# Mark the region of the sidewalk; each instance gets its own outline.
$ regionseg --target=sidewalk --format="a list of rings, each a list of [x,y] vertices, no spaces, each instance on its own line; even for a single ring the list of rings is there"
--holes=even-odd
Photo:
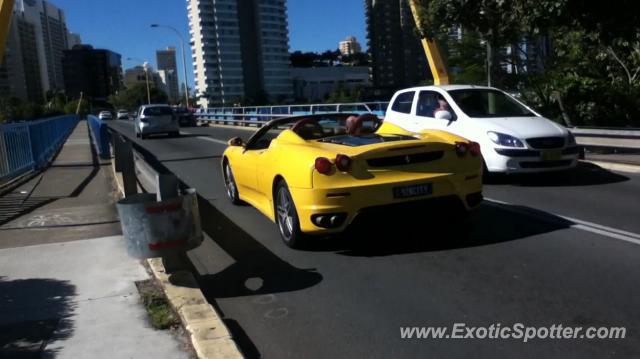
[[[86,121],[81,121],[64,146],[51,168],[0,200],[0,221],[6,222],[0,228],[0,358],[31,357],[92,358],[183,358],[189,356],[182,349],[181,344],[170,332],[153,330],[150,326],[135,286],[134,281],[148,279],[148,275],[140,262],[127,256],[114,203],[112,173],[108,162],[102,163],[92,154]]]
[[[4,248],[108,236],[120,234],[121,230],[114,204],[114,192],[109,161],[100,161],[92,153],[86,121],[81,121],[69,138],[53,163],[47,170],[0,199],[0,248]],[[2,224],[6,220],[10,221]]]

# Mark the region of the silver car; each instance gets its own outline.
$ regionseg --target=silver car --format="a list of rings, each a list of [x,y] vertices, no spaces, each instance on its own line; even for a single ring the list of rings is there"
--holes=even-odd
[[[101,111],[98,116],[99,119],[102,120],[112,120],[112,115],[110,111]]]
[[[121,109],[117,111],[116,118],[119,120],[128,120],[129,118],[129,114],[127,110]]]
[[[157,134],[168,134],[171,136],[179,136],[179,124],[177,119],[169,105],[144,105],[139,108],[134,124],[136,136],[145,139],[148,135]]]

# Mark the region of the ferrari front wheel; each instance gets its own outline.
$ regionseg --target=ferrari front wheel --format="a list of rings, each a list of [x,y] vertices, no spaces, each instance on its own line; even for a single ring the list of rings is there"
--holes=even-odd
[[[299,219],[295,205],[287,186],[285,182],[281,181],[278,185],[275,194],[276,223],[277,223],[283,241],[289,248],[300,248],[304,239],[304,235],[300,229]]]
[[[227,194],[229,199],[233,204],[238,205],[242,203],[240,199],[237,185],[234,178],[233,173],[229,164],[226,160],[223,167],[223,175]]]

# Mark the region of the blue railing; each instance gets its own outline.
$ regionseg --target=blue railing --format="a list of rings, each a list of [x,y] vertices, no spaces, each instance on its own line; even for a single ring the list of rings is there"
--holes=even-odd
[[[104,159],[111,159],[111,154],[110,147],[111,135],[108,129],[108,125],[104,121],[93,115],[89,115],[88,118],[89,125],[96,149],[99,156]]]
[[[75,115],[69,115],[34,121],[0,125],[0,182],[3,183],[29,171],[45,167],[57,152],[80,119]]]
[[[268,121],[274,118],[292,116],[306,115],[328,113],[351,113],[360,114],[371,113],[381,117],[385,116],[388,103],[384,102],[361,102],[357,103],[325,104],[291,105],[267,106],[233,107],[206,108],[197,110],[196,117],[202,121],[207,121],[238,124],[245,124],[253,122],[259,123]]]

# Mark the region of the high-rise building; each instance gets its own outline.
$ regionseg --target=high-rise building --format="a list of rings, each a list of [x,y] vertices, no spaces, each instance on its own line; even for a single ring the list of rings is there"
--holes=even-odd
[[[145,85],[147,80],[147,74],[150,87],[153,87],[165,91],[164,85],[162,80],[159,74],[151,67],[147,67],[148,75],[145,71],[145,68],[142,66],[137,66],[132,68],[126,69],[124,73],[124,83],[125,87],[130,88],[137,85],[141,84]]]
[[[347,56],[356,54],[361,52],[361,46],[355,37],[351,36],[350,36],[345,39],[345,40],[340,42],[339,45],[339,49],[341,54]]]
[[[158,72],[164,84],[165,91],[166,91],[170,102],[177,103],[180,101],[179,86],[179,82],[176,57],[176,49],[173,47],[169,47],[165,50],[160,50],[156,51],[157,64]]]
[[[163,85],[163,89],[167,94],[169,102],[175,104],[181,103],[181,98],[178,85],[178,75],[176,71],[172,70],[158,70],[157,74],[158,74]]]
[[[428,62],[417,33],[414,19],[412,15],[408,0],[365,0],[366,17],[368,36],[368,46],[371,57],[371,71],[373,87],[392,91],[399,88],[416,85],[432,78],[429,71]]]
[[[44,102],[43,80],[41,74],[40,58],[36,39],[36,27],[30,22],[25,19],[24,13],[20,13],[14,12],[12,17],[11,24],[7,41],[4,61],[0,69],[0,93],[10,96],[34,102]]]
[[[44,90],[62,90],[64,86],[62,63],[63,51],[68,49],[68,41],[67,37],[68,31],[65,18],[63,11],[51,3],[44,0],[17,0],[16,4],[18,11],[23,13],[27,21],[31,22],[36,27],[36,39],[40,60],[41,71],[43,79]]]
[[[285,0],[187,0],[187,6],[190,26],[192,55],[194,60],[196,87],[200,105],[221,104],[228,105],[241,98],[266,99],[288,98],[292,96],[293,88],[289,66],[288,27]]]
[[[85,97],[99,99],[107,99],[110,95],[114,94],[120,89],[122,81],[121,55],[111,51],[102,49],[95,49],[88,45],[76,45],[73,49],[64,51],[63,68],[65,83],[65,91],[68,96],[78,99],[81,91]]]
[[[73,49],[74,46],[83,44],[82,43],[82,40],[80,35],[75,33],[69,32],[67,36],[68,40],[68,47],[69,49]]]
[[[9,38],[7,45],[7,59],[0,70],[0,86],[9,90],[9,95],[34,101],[43,101],[46,90],[64,90],[64,83],[62,61],[63,51],[69,49],[68,38],[68,31],[63,11],[45,0],[16,0],[13,10]]]

